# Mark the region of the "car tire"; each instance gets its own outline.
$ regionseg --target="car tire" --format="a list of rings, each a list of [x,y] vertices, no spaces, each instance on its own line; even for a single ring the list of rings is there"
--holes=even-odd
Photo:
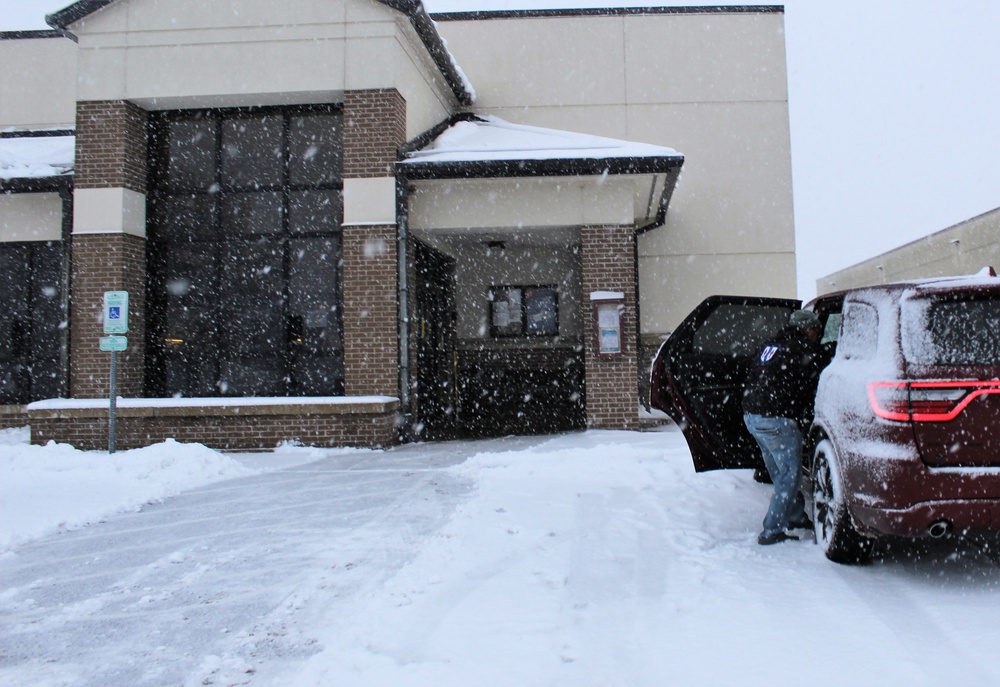
[[[842,564],[863,564],[868,560],[874,543],[872,539],[863,536],[854,528],[847,510],[837,457],[833,445],[827,438],[818,443],[814,451],[813,470],[813,518],[816,541],[823,549],[827,559]]]

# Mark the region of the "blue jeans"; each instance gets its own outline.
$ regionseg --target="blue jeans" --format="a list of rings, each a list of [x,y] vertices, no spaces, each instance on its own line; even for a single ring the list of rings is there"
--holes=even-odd
[[[775,488],[763,523],[763,535],[769,536],[785,530],[791,522],[800,522],[805,519],[804,500],[799,490],[802,470],[802,448],[803,438],[797,422],[793,419],[781,417],[768,417],[752,414],[744,414],[745,425],[760,447],[763,455],[763,459]]]

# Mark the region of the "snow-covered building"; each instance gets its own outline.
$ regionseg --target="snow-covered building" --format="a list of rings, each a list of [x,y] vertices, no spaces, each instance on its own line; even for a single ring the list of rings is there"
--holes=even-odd
[[[0,398],[10,424],[30,419],[33,441],[59,440],[98,448],[106,439],[107,408],[94,401],[109,395],[109,353],[100,350],[104,291],[129,292],[128,349],[118,356],[119,446],[131,446],[171,436],[222,447],[272,445],[283,438],[318,444],[384,444],[408,438],[640,426],[649,352],[708,293],[795,294],[796,284],[783,10],[780,6],[682,7],[429,14],[419,0],[79,0],[47,18],[53,31],[2,34],[0,45],[0,327]]]

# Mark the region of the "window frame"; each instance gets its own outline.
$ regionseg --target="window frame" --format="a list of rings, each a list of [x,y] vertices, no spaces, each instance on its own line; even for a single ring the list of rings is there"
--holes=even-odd
[[[497,284],[490,287],[487,293],[487,298],[489,305],[489,328],[491,339],[501,339],[555,338],[559,336],[559,290],[556,284],[520,285],[516,284]],[[529,301],[533,291],[539,296],[552,296],[551,312],[546,313],[546,319],[555,324],[540,329],[532,328],[530,317],[531,305]],[[509,310],[513,304],[510,298],[499,300],[496,295],[502,292],[518,294],[518,316],[516,322],[512,319]],[[506,301],[508,325],[498,325],[499,311],[499,303]],[[537,297],[534,302],[539,302]]]

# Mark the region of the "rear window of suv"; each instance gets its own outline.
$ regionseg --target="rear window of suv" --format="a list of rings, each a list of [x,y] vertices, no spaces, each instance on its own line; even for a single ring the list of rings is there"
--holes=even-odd
[[[905,350],[907,359],[914,363],[938,365],[1000,365],[1000,298],[970,298],[966,297],[931,300],[918,300],[906,302],[903,309],[903,328],[905,332]]]

